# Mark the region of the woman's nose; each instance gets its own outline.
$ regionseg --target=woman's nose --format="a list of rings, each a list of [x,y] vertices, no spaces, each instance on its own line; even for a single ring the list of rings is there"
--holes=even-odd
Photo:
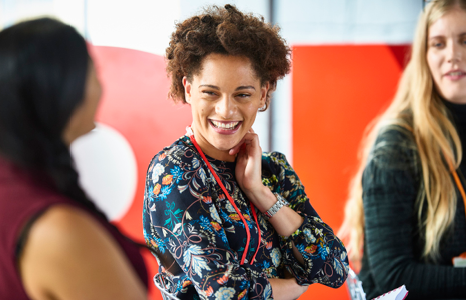
[[[455,43],[450,43],[450,45],[448,48],[448,61],[452,63],[456,62],[461,61],[462,57],[462,50],[460,46]]]
[[[235,114],[236,108],[237,108],[233,98],[225,94],[216,104],[216,112],[217,114],[225,119],[229,119]]]

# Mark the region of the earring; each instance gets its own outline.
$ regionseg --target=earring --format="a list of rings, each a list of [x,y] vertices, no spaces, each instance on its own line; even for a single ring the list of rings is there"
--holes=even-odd
[[[261,112],[266,111],[268,109],[268,105],[266,102],[263,107],[259,108],[258,111]]]

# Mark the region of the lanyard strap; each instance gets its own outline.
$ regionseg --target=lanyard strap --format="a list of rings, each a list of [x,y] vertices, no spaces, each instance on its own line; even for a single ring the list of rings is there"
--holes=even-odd
[[[463,186],[455,169],[453,166],[452,162],[447,158],[446,160],[447,160],[450,170],[450,171],[452,174],[456,184],[460,192],[464,203],[465,209],[465,216],[466,214],[466,194],[464,190]],[[446,157],[445,154],[444,156]]]
[[[246,245],[242,257],[241,261],[241,265],[244,264],[249,246],[250,240],[251,239],[248,225],[239,209],[230,195],[223,184],[215,171],[211,165],[208,161],[203,152],[195,140],[194,135],[190,127],[187,127],[187,132],[190,139],[194,145],[211,172],[215,178],[217,182],[225,194],[244,224],[246,230],[247,238]],[[256,251],[254,255],[249,263],[252,265],[258,252],[260,246],[261,238],[261,232],[257,218],[257,215],[253,203],[250,203],[253,216],[257,226],[259,238],[258,239],[258,245]]]

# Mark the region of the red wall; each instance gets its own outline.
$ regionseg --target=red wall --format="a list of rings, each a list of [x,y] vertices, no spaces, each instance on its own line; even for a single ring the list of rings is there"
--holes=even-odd
[[[160,56],[135,50],[112,47],[93,46],[91,50],[103,88],[103,96],[96,116],[97,121],[111,126],[122,134],[127,140],[133,149],[137,163],[137,189],[130,209],[123,218],[114,223],[130,237],[144,244],[142,224],[142,215],[146,172],[151,158],[164,147],[169,145],[185,133],[185,127],[191,124],[192,119],[190,110],[187,105],[174,105],[172,101],[167,99],[169,80],[166,75],[164,58]],[[162,299],[160,293],[152,283],[153,276],[158,272],[156,260],[148,251],[144,251],[144,258],[148,267],[150,299]]]
[[[292,94],[293,166],[306,188],[306,192],[312,204],[324,221],[337,231],[343,220],[343,209],[346,201],[349,181],[357,168],[357,154],[360,141],[367,124],[386,107],[394,95],[409,46],[365,45],[336,45],[334,46],[293,46]],[[320,285],[312,285],[301,299],[349,299],[346,286],[336,290]]]

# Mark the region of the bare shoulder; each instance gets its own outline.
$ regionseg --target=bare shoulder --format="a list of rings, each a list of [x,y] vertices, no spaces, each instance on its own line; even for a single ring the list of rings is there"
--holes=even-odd
[[[115,240],[93,216],[85,211],[69,205],[58,205],[48,209],[45,213],[38,218],[31,227],[25,246],[19,261],[21,276],[26,290],[31,298],[48,299],[45,295],[52,295],[54,299],[92,299],[96,298],[105,299],[112,294],[114,299],[123,299],[124,294],[115,295],[117,288],[109,289],[113,284],[135,289],[135,295],[141,286],[134,271]]]
[[[104,239],[108,236],[101,224],[95,218],[85,211],[76,207],[69,205],[57,205],[50,208],[39,218],[35,222],[31,228],[27,242],[29,245],[33,244],[37,247],[36,250],[40,250],[42,248],[46,248],[47,252],[51,252],[73,251],[76,244],[82,247],[93,241]]]

